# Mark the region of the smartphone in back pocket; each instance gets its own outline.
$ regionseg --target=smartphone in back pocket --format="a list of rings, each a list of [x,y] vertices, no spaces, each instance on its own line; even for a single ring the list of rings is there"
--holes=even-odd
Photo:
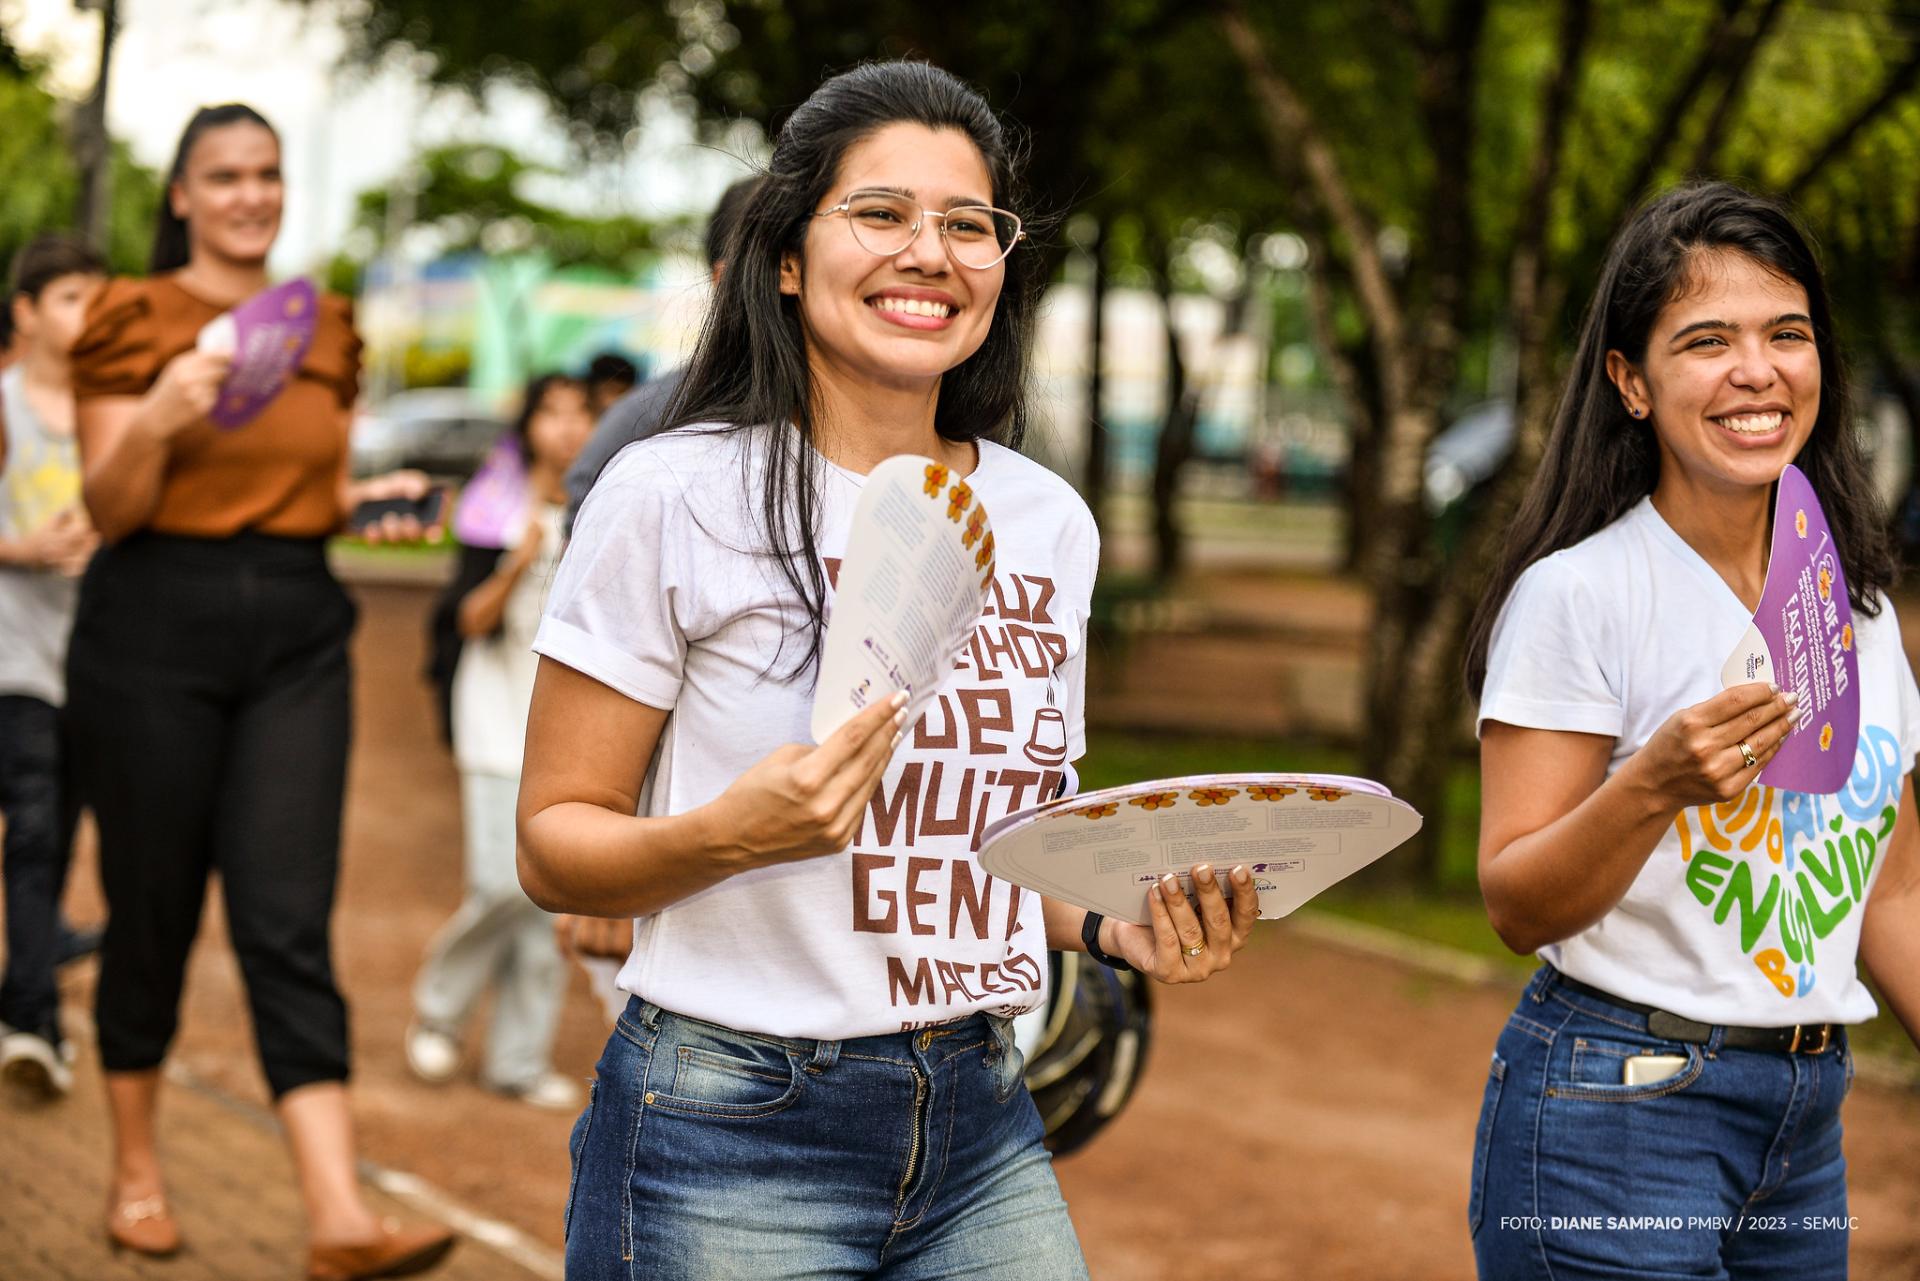
[[[1685,1055],[1639,1054],[1624,1059],[1622,1083],[1629,1086],[1654,1084],[1675,1077],[1685,1070],[1689,1061]]]

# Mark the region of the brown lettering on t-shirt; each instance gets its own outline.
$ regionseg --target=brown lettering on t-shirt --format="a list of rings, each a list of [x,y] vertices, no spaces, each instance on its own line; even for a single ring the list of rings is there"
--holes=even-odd
[[[890,1004],[899,1005],[903,995],[909,1005],[918,1005],[924,1000],[930,1002],[936,1000],[931,965],[926,957],[917,958],[913,969],[909,971],[901,958],[889,954],[886,958]]]
[[[887,797],[884,777],[876,785],[868,810],[877,843],[884,847],[893,844],[896,831],[904,824],[906,846],[912,847],[915,839],[922,781],[923,763],[917,761],[904,764],[892,798]]]
[[[1045,968],[1029,950],[1014,951],[1026,891],[990,876],[971,857],[875,852],[913,849],[921,838],[969,836],[970,849],[978,850],[985,829],[994,819],[1052,798],[1064,774],[1053,766],[1061,757],[1060,718],[1018,715],[1011,681],[1050,682],[1069,656],[1069,639],[1051,626],[1055,584],[1045,576],[996,576],[981,614],[947,684],[912,728],[911,750],[956,753],[964,744],[965,758],[904,762],[890,789],[885,781],[875,787],[852,856],[852,920],[854,932],[989,941],[998,928],[1012,955],[988,961],[978,956],[885,958],[890,1004],[931,1007],[925,1017],[939,1023],[941,1007],[1005,999],[994,1008],[1017,1013],[1026,997],[1045,988]],[[837,588],[838,560],[827,561],[829,576]],[[1046,705],[1057,708],[1055,691],[1048,689]],[[1004,916],[997,896],[1005,886]],[[995,768],[980,767],[991,756]]]
[[[984,624],[975,631],[980,645],[976,652],[984,653],[983,676],[987,667],[993,668],[993,679],[1005,679],[1000,664],[1010,665],[1018,660],[1010,639],[1006,636],[1004,628]]]
[[[928,776],[927,792],[922,810],[919,832],[921,836],[960,836],[969,834],[975,772],[969,768],[961,773],[961,789],[951,816],[943,817],[940,810],[944,764],[939,761],[933,761]]]
[[[921,921],[918,909],[938,901],[937,893],[920,890],[918,883],[924,873],[940,868],[944,860],[921,856],[908,858],[904,897],[907,923],[912,934],[928,936],[938,933],[934,923]]]
[[[898,862],[893,856],[856,852],[851,855],[853,884],[853,929],[857,932],[892,934],[898,931],[898,899],[892,890],[872,890],[873,874],[877,871],[892,868]],[[877,902],[885,905],[885,916],[875,916],[871,905]]]
[[[992,892],[993,878],[970,860],[953,860],[952,867],[948,929],[948,937],[958,937],[958,923],[963,909],[967,914],[975,937],[983,940],[987,938],[988,907]],[[976,870],[982,881],[975,881]]]
[[[924,749],[955,749],[958,745],[958,723],[952,706],[946,694],[939,694],[916,724],[913,741],[914,747]],[[937,734],[932,731],[933,718],[937,706],[944,731]]]
[[[1007,744],[989,741],[986,734],[996,731],[1009,734],[1014,730],[1011,691],[1004,689],[962,690],[957,695],[966,716],[969,737],[968,750],[974,756],[1006,754]],[[990,703],[995,710],[990,712],[986,710]]]

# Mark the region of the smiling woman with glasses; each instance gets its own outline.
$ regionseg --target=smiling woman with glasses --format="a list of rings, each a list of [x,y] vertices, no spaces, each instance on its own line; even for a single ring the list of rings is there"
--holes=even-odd
[[[1233,916],[1216,881],[1202,887],[1200,908],[1152,894],[1152,927],[1104,920],[988,877],[973,855],[980,824],[1072,788],[1072,762],[1084,754],[1084,644],[1099,543],[1091,513],[1069,486],[1017,452],[1027,421],[1027,350],[1043,262],[1023,253],[1012,142],[979,95],[937,68],[902,62],[869,65],[827,82],[788,119],[750,205],[666,432],[617,455],[584,504],[535,646],[543,657],[530,715],[520,813],[520,876],[531,897],[551,910],[634,919],[634,944],[619,981],[631,998],[600,1061],[593,1095],[576,1128],[566,1252],[569,1278],[848,1278],[1066,1281],[1086,1274],[1008,1021],[1045,1000],[1047,948],[1084,949],[1168,981],[1199,981],[1226,965],[1249,931],[1255,895]],[[879,700],[816,748],[807,741],[815,671],[831,591],[866,474],[895,455],[925,455],[929,492],[991,510],[997,547],[993,607],[921,722],[904,723],[905,693]],[[1050,727],[1058,749],[1029,750]]]
[[[919,235],[925,219],[935,219],[947,251],[957,264],[978,270],[990,269],[1005,259],[1025,236],[1020,217],[1008,211],[977,203],[958,204],[943,211],[926,210],[915,203],[910,193],[884,190],[864,190],[851,193],[843,202],[813,215],[820,219],[844,214],[858,244],[872,253],[888,257],[904,251]]]

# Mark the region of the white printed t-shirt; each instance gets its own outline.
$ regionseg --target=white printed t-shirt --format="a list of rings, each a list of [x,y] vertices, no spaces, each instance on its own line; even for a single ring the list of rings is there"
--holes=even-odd
[[[1865,906],[1893,828],[1903,783],[1920,748],[1920,695],[1902,648],[1894,605],[1883,596],[1878,617],[1854,616],[1861,684],[1861,727],[1851,779],[1833,796],[1780,791],[1756,782],[1731,803],[1684,810],[1664,835],[1621,902],[1595,925],[1538,953],[1568,976],[1630,1000],[1714,1024],[1757,1026],[1866,1021],[1876,1005],[1856,973],[1856,958]],[[1479,718],[1527,727],[1614,736],[1609,776],[1646,743],[1673,713],[1721,693],[1720,670],[1753,618],[1729,586],[1644,499],[1613,523],[1574,546],[1542,559],[1524,571],[1496,621]]]
[[[948,1022],[980,1011],[1010,1017],[1040,1003],[1046,988],[1046,944],[1040,897],[984,873],[974,847],[987,822],[1051,796],[1083,749],[1084,643],[1099,543],[1090,511],[1067,483],[1014,451],[982,441],[977,468],[964,478],[992,519],[998,564],[985,611],[959,664],[897,750],[848,852],[743,873],[640,920],[619,987],[667,1009],[745,1031],[801,1038],[846,1039]],[[760,469],[771,428],[746,431],[678,430],[628,446],[609,464],[581,509],[534,648],[646,705],[670,710],[640,805],[643,815],[682,814],[714,799],[759,760],[786,743],[809,743],[814,674],[789,675],[806,642],[804,609],[772,558],[760,553],[759,482],[742,483],[748,451]],[[818,549],[829,579],[837,574],[863,478],[823,460]]]
[[[467,638],[462,645],[451,689],[453,745],[457,765],[463,772],[519,778],[532,690],[539,660],[531,648],[542,620],[542,609],[564,545],[564,505],[534,502],[525,527],[514,534],[502,556],[510,554],[536,525],[542,534],[535,556],[507,594],[498,628],[488,636]]]

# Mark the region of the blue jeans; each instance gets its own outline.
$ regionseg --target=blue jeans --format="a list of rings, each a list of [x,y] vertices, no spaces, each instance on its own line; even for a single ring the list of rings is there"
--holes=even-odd
[[[572,1281],[775,1281],[874,1277],[886,1281],[1085,1281],[1086,1271],[1006,1022],[981,1016],[935,1029],[840,1041],[808,1041],[750,1035],[674,1014],[634,998],[607,1041],[587,1105],[571,1136],[573,1176],[566,1215],[567,1276]]]
[[[1645,1017],[1565,988],[1551,967],[1541,968],[1496,1043],[1473,1158],[1469,1221],[1482,1281],[1650,1281],[1673,1278],[1731,1281],[1841,1279],[1847,1275],[1849,1232],[1840,1107],[1853,1078],[1853,1060],[1843,1035],[1822,1055],[1798,1055],[1726,1049],[1718,1029],[1704,1046],[1650,1036]],[[1632,1086],[1621,1084],[1623,1059],[1645,1051],[1685,1057],[1686,1067],[1668,1080]]]

